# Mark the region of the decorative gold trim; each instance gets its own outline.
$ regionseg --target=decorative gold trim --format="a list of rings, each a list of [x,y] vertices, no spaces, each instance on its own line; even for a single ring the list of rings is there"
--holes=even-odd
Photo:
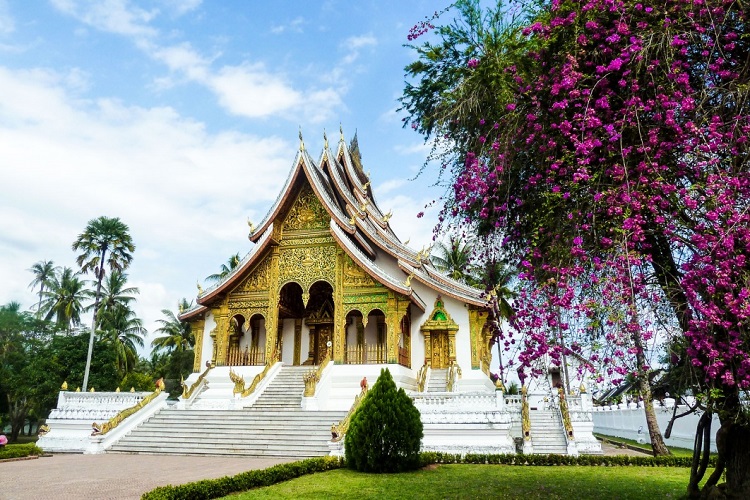
[[[135,405],[119,412],[112,418],[108,421],[102,424],[92,423],[93,430],[91,435],[94,436],[103,435],[115,428],[126,418],[136,413],[156,398],[165,388],[163,379],[159,379],[156,390]]]
[[[522,414],[522,425],[523,437],[526,442],[531,440],[530,432],[531,426],[529,410],[529,404],[527,398],[527,386],[523,386],[521,390]]]
[[[362,390],[356,397],[347,415],[340,421],[337,424],[335,423],[331,426],[332,442],[340,442],[344,437],[348,429],[352,417],[359,407],[367,394],[368,390],[366,382],[362,386]]]
[[[271,357],[267,361],[265,366],[262,372],[255,376],[250,385],[246,388],[244,388],[244,378],[236,374],[230,367],[230,378],[235,384],[233,391],[233,394],[239,394],[242,399],[252,394],[260,383],[265,377],[270,369],[278,360],[278,350],[274,347]]]
[[[331,350],[327,349],[325,357],[316,370],[312,370],[303,376],[305,387],[303,397],[314,397],[317,383],[320,381],[323,371],[331,359]]]
[[[182,396],[180,396],[184,399],[189,399],[195,390],[200,384],[207,375],[213,366],[209,363],[206,369],[198,378],[195,383],[193,383],[189,390],[187,386],[182,378],[181,385],[183,389]]]
[[[574,434],[567,403],[563,387],[558,387],[560,410],[563,423],[566,433],[568,441],[574,441]]]
[[[417,385],[417,392],[424,392],[426,382],[427,372],[429,365],[430,364],[426,363],[419,369],[416,379]]]

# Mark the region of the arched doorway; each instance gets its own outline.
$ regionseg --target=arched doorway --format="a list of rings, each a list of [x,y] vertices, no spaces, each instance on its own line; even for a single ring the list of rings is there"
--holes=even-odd
[[[305,309],[305,323],[308,328],[308,359],[302,364],[309,364],[316,365],[322,362],[328,352],[333,353],[333,337],[334,321],[333,288],[330,284],[324,281],[318,281],[311,286],[309,292],[309,299]]]

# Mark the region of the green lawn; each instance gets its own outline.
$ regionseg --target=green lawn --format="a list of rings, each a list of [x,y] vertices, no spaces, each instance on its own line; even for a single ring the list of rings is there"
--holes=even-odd
[[[604,435],[595,433],[595,436],[603,438],[612,443],[625,443],[643,450],[648,454],[652,454],[652,448],[650,444],[639,443],[636,441],[624,438]],[[688,449],[670,446],[668,447],[673,455],[680,457],[692,457],[693,453],[693,449]],[[716,455],[714,452],[712,455]]]
[[[545,467],[485,465],[463,465],[448,464],[433,466],[416,472],[397,474],[363,474],[344,469],[310,475],[275,485],[231,496],[231,500],[266,498],[271,499],[366,498],[389,499],[435,499],[458,498],[474,499],[497,498],[582,500],[587,499],[634,499],[679,498],[684,496],[689,477],[689,469],[666,467],[607,467],[573,466]]]

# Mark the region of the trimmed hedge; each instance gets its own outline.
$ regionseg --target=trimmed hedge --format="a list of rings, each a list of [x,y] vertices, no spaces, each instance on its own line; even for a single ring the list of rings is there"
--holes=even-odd
[[[646,456],[631,456],[619,455],[615,456],[585,455],[574,456],[553,454],[547,455],[499,454],[473,454],[459,455],[436,452],[423,452],[420,457],[422,466],[438,463],[465,464],[488,464],[534,466],[563,466],[567,465],[580,466],[630,466],[653,467],[691,467],[692,458],[671,456],[660,457]],[[715,467],[716,457],[711,457],[709,465]]]
[[[204,500],[222,497],[254,488],[268,486],[309,474],[342,468],[345,466],[343,459],[327,456],[285,464],[276,465],[266,469],[250,471],[217,479],[208,479],[176,486],[162,486],[144,494],[141,500]],[[613,456],[581,455],[577,457],[564,455],[469,454],[461,455],[436,452],[424,452],[420,454],[420,466],[435,464],[491,464],[517,466],[607,466],[611,467],[624,466],[657,467],[690,467],[692,459],[688,457]],[[711,457],[710,466],[715,467],[715,457]]]
[[[268,486],[309,474],[341,468],[344,461],[336,457],[328,457],[313,458],[291,463],[277,465],[266,469],[250,471],[217,479],[208,479],[177,486],[166,486],[158,487],[142,496],[142,500],[204,500],[223,497],[233,493],[240,492],[259,487]]]
[[[0,448],[0,460],[16,458],[21,458],[34,455],[38,456],[42,454],[44,451],[33,443],[28,443],[26,444],[9,444],[2,448]]]

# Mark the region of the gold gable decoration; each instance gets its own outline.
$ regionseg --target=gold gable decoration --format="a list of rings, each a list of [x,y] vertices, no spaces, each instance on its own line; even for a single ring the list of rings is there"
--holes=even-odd
[[[310,186],[304,185],[288,213],[284,221],[283,226],[283,230],[305,230],[328,229],[330,222],[330,217]]]
[[[439,330],[454,331],[458,331],[458,324],[454,322],[449,313],[445,309],[441,296],[437,296],[433,311],[429,314],[429,319],[423,323],[420,330],[426,331]]]
[[[267,290],[269,285],[270,267],[270,258],[266,258],[253,269],[248,277],[237,287],[236,291],[243,292],[249,292]]]
[[[346,254],[343,260],[343,278],[345,286],[365,287],[376,286],[376,282],[358,265]]]

